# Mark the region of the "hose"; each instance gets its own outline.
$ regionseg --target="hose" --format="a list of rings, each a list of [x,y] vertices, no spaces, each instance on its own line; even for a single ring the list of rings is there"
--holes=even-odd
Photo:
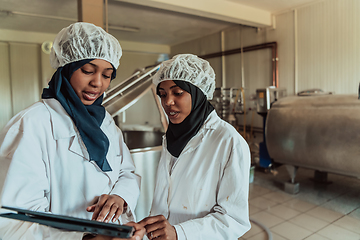
[[[256,111],[252,110],[251,122],[250,133],[250,142],[252,142],[253,132],[253,128],[254,116],[255,112]]]
[[[257,221],[257,220],[250,218],[250,221],[254,223],[260,227],[264,229],[268,236],[268,240],[273,240],[271,231],[266,226],[260,222]]]
[[[242,86],[241,89],[240,87],[242,93],[243,99],[243,104],[244,120],[243,124],[244,126],[244,130],[243,128],[244,134],[243,132],[244,136],[245,141],[247,139],[246,136],[246,103],[244,89]]]

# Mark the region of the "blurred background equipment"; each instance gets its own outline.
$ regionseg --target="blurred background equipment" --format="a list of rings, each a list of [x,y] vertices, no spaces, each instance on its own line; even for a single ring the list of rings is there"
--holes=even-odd
[[[218,115],[224,120],[228,122],[234,126],[236,125],[236,118],[237,114],[243,114],[244,112],[243,108],[244,106],[244,97],[243,90],[239,88],[216,88],[214,93],[213,98],[210,102],[214,107]]]
[[[259,143],[259,161],[258,166],[264,168],[271,168],[272,166],[272,161],[267,149],[267,147],[265,135],[265,128],[268,112],[270,109],[273,103],[274,103],[281,98],[286,97],[286,89],[280,89],[273,86],[256,90],[257,102],[257,113],[263,117],[263,141]]]
[[[314,181],[327,183],[327,173],[333,173],[360,178],[360,149],[358,145],[360,141],[360,102],[356,95],[344,95],[326,94],[322,93],[305,96],[290,96],[274,102],[268,112],[265,128],[265,138],[267,149],[271,158],[274,162],[289,165],[288,169],[290,176],[290,184],[296,184],[295,177],[298,166],[315,170]],[[294,193],[299,190],[290,186],[287,191]]]

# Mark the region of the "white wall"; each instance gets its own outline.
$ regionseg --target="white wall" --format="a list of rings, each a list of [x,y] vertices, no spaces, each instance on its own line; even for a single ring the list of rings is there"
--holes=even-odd
[[[1,72],[0,82],[2,87],[0,96],[1,106],[0,129],[9,121],[12,116],[40,99],[41,91],[43,87],[42,82],[42,74],[41,69],[45,69],[41,65],[42,60],[41,59],[42,56],[39,44],[14,42],[8,43],[4,42],[0,42],[1,56],[0,58]]]
[[[295,63],[294,54],[295,50],[294,33],[294,21],[293,12],[288,12],[276,16],[276,29],[264,29],[266,36],[266,41],[271,42],[276,41],[278,45],[278,53],[279,87],[282,88],[286,88],[288,95],[294,95],[294,61]]]
[[[7,43],[4,43],[0,42],[0,86],[1,84],[0,91],[0,102],[1,100],[0,109],[0,128],[2,128],[8,121],[11,117],[12,116],[11,91],[10,69],[9,56],[9,47]]]
[[[279,59],[280,85],[287,87],[289,92],[293,94],[300,91],[313,88],[318,88],[338,94],[355,94],[358,90],[360,71],[360,17],[358,13],[360,12],[360,1],[356,0],[326,0],[288,12],[283,13],[276,15],[276,30],[267,30],[266,41],[277,41],[279,44]]]

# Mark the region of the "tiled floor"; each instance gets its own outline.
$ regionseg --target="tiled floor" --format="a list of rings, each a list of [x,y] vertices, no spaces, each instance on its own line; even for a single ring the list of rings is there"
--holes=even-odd
[[[329,184],[318,184],[313,181],[314,171],[301,168],[300,167],[296,176],[296,181],[300,183],[300,192],[294,195],[288,194],[283,191],[283,183],[289,179],[285,166],[279,166],[274,173],[266,173],[262,171],[255,171],[254,182],[250,184],[249,207],[250,205],[250,217],[253,221],[251,230],[239,239],[244,240],[267,240],[268,236],[265,230],[259,226],[256,222],[266,226],[270,231],[274,240],[298,240],[302,239],[313,240],[360,240],[360,180],[355,178],[347,177],[334,174],[328,174],[328,181],[333,182]]]

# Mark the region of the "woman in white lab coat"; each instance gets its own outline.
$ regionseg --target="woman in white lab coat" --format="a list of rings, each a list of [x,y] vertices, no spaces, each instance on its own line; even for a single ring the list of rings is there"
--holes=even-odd
[[[248,206],[250,152],[247,143],[231,125],[220,119],[209,102],[212,98],[215,87],[215,74],[208,62],[191,54],[180,54],[164,62],[152,80],[157,87],[157,93],[160,97],[162,105],[169,119],[169,126],[163,140],[163,148],[158,168],[156,184],[150,217],[144,219],[139,223],[146,227],[148,239],[192,240],[193,239],[236,240],[250,229]]]
[[[122,52],[119,42],[101,28],[89,23],[79,22],[61,30],[55,39],[50,56],[51,65],[57,70],[49,83],[49,87],[44,89],[41,101],[35,103],[12,118],[0,134],[0,163],[11,162],[6,177],[1,198],[1,205],[100,221],[125,223],[135,221],[134,210],[139,194],[139,177],[134,173],[135,167],[128,149],[124,142],[122,133],[102,105],[103,94],[116,74]],[[112,239],[104,236],[93,236],[78,232],[68,232],[33,223],[0,218],[0,239],[67,239]],[[139,224],[128,223],[137,230],[133,239],[140,239],[145,231]]]

